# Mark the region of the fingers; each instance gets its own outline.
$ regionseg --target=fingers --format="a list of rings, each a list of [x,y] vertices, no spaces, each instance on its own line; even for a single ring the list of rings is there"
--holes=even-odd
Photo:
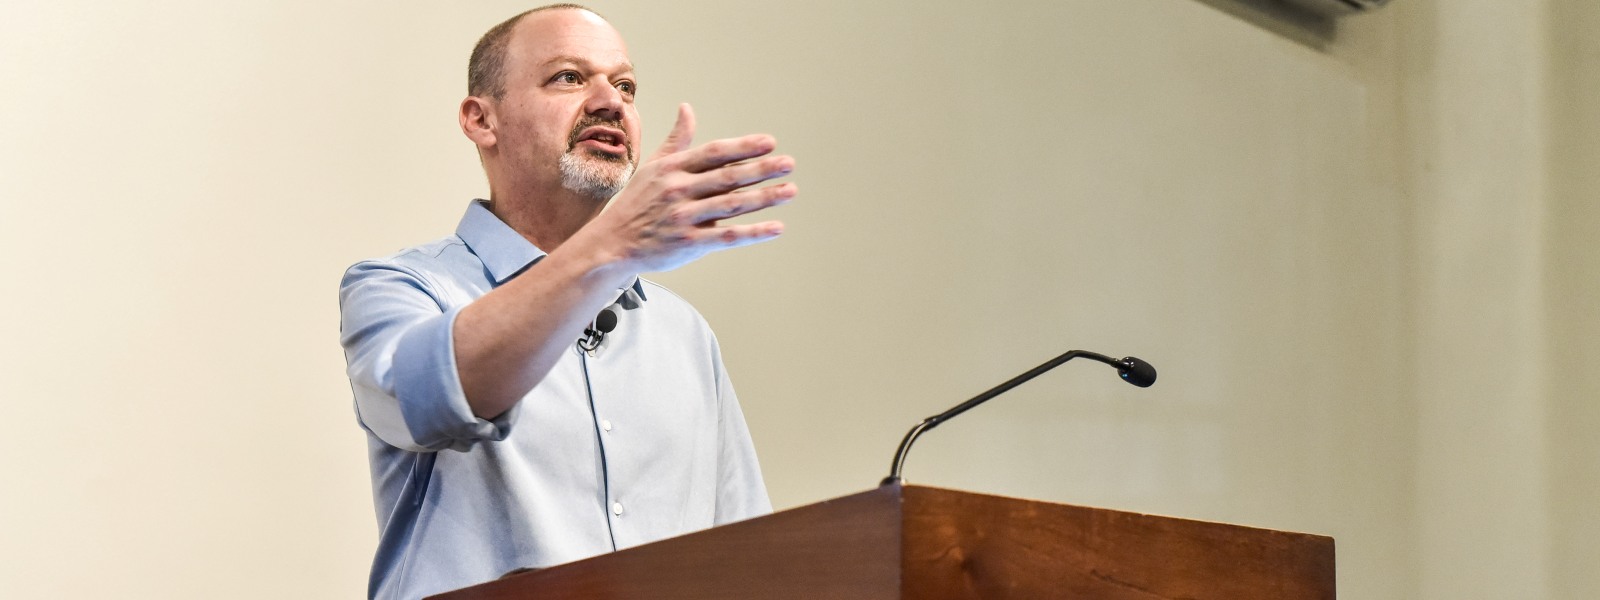
[[[777,156],[749,162],[729,165],[710,171],[687,176],[680,189],[684,197],[703,199],[730,192],[745,187],[787,175],[793,171],[795,166],[793,157]]]
[[[717,140],[696,148],[682,152],[676,159],[678,168],[691,173],[700,173],[730,164],[769,154],[776,148],[776,141],[772,136],[763,134],[755,134],[734,138]]]
[[[685,222],[697,224],[706,223],[750,213],[786,203],[794,198],[798,192],[797,185],[791,182],[768,187],[742,190],[697,201],[685,207],[686,217]]]
[[[772,240],[781,235],[784,230],[784,224],[778,221],[767,221],[759,223],[742,225],[729,225],[701,228],[692,233],[689,241],[697,245],[715,250],[729,249]]]
[[[673,127],[660,148],[653,154],[649,160],[654,160],[686,150],[692,145],[696,124],[692,107],[687,103],[681,103],[679,108],[676,120]]]

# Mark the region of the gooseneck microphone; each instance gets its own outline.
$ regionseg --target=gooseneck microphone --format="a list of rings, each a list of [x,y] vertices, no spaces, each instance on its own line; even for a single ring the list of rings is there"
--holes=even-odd
[[[1116,367],[1122,379],[1138,387],[1149,387],[1156,381],[1157,373],[1153,366],[1143,360],[1129,356],[1119,360],[1097,353],[1080,350],[1072,350],[980,394],[942,413],[929,417],[911,428],[902,441],[894,458],[890,474],[881,482],[880,486],[901,484],[901,473],[906,456],[912,443],[924,432],[974,407],[1075,358],[1088,358]]]
[[[618,316],[610,306],[599,312],[590,327],[585,328],[583,338],[578,341],[578,347],[585,352],[593,352],[600,344],[606,335],[615,329],[618,323]]]

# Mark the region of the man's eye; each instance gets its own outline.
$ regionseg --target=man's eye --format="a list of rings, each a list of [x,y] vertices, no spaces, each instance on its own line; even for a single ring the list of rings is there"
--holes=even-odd
[[[636,85],[634,82],[625,80],[618,83],[617,86],[618,90],[625,94],[634,95],[636,91]]]
[[[551,81],[570,84],[575,84],[579,82],[579,76],[574,71],[563,71],[555,76]]]

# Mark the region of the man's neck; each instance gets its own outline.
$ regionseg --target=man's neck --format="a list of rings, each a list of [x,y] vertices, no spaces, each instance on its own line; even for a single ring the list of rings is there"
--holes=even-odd
[[[489,205],[490,211],[545,253],[552,252],[601,212],[605,203],[573,192],[558,186],[555,190],[534,191],[501,194],[492,191]]]

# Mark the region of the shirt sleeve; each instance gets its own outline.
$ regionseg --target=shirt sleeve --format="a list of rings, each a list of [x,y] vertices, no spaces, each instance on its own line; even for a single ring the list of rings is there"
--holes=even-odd
[[[720,447],[717,498],[714,523],[720,525],[743,520],[771,513],[772,509],[751,437],[733,387],[722,362],[719,350],[713,346],[714,369],[717,379]]]
[[[409,451],[467,450],[479,441],[500,441],[508,435],[520,403],[493,420],[478,419],[471,411],[460,382],[453,344],[453,325],[463,305],[451,307],[431,292],[426,279],[414,270],[388,262],[370,261],[353,265],[344,276],[340,289],[341,341],[347,360],[347,373],[352,385],[358,418],[363,427],[388,444]]]

